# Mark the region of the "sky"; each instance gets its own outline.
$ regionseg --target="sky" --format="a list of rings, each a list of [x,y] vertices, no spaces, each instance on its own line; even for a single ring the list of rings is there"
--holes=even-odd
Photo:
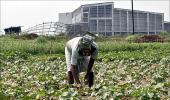
[[[42,1],[38,0],[39,1],[24,1],[16,0],[18,1],[12,0],[14,1],[6,0],[8,1],[2,0],[4,1],[0,1],[0,31],[2,32],[4,28],[10,27],[13,26],[22,26],[22,28],[23,30],[36,25],[36,24],[40,24],[44,22],[54,22],[58,21],[58,14],[61,13],[67,12],[71,12],[77,8],[81,5],[88,4],[106,2],[114,2],[114,7],[116,8],[120,8],[131,9],[131,0],[105,0],[101,1],[89,0],[73,0],[53,1],[55,0],[47,1],[46,0]],[[166,21],[170,21],[170,0],[134,0],[134,10],[138,10],[147,11],[164,13],[164,20]]]

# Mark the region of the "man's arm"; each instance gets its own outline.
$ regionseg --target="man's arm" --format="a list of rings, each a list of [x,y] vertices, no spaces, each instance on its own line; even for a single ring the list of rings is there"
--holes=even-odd
[[[95,42],[91,47],[91,55],[90,60],[88,65],[87,74],[89,74],[90,73],[93,66],[94,62],[97,57],[98,51],[97,44]],[[94,45],[96,46],[93,46]]]
[[[88,84],[89,79],[88,78],[89,76],[94,63],[94,59],[92,58],[91,57],[89,63],[88,67],[87,72],[84,78],[85,84]]]
[[[87,72],[85,76],[85,78],[86,80],[88,76],[91,71],[92,68],[95,60],[97,56],[98,52],[98,50],[97,46],[93,47],[95,46],[91,46],[91,50],[92,48],[91,53],[92,54],[89,62]],[[96,44],[95,43],[95,45],[96,45]]]
[[[79,79],[77,66],[76,65],[72,65],[71,63],[71,71],[75,80],[77,84],[81,84],[80,80]]]
[[[87,74],[88,75],[90,73],[93,66],[95,60],[92,58],[91,57],[88,65]]]

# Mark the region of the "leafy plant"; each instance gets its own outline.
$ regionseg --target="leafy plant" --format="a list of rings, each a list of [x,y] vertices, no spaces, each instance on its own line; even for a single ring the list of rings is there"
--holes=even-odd
[[[61,100],[70,99],[75,100],[79,99],[102,100],[130,100],[132,99],[137,100],[141,99],[142,100],[167,100],[170,86],[170,80],[169,82],[170,74],[170,68],[169,70],[170,62],[170,48],[169,43],[145,43],[139,44],[135,43],[115,42],[111,40],[105,41],[98,41],[97,43],[99,46],[99,52],[97,60],[95,62],[93,69],[95,78],[94,85],[90,90],[84,83],[82,88],[75,85],[68,85],[67,83],[66,66],[64,54],[65,39],[60,41],[53,40],[49,39],[46,43],[37,43],[36,40],[21,40],[17,41],[14,39],[8,38],[9,41],[3,41],[8,39],[3,37],[0,40],[0,76],[0,100],[10,100],[20,99],[29,100],[42,99],[46,100],[50,99],[57,100]],[[52,43],[51,54],[49,52],[49,41]],[[85,73],[80,74],[80,78],[82,81]]]

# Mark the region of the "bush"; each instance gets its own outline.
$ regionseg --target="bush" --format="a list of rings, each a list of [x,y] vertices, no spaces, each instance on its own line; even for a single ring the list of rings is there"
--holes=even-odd
[[[35,39],[39,36],[37,34],[33,33],[29,34],[24,34],[17,36],[15,36],[15,39],[25,39],[23,40],[28,39]]]
[[[45,37],[41,36],[37,38],[36,42],[39,43],[47,43],[47,39]]]
[[[133,35],[130,35],[125,38],[126,41],[131,42],[135,42],[137,39],[141,37],[141,35],[137,34]]]
[[[163,31],[159,33],[162,37],[163,35],[164,37],[169,35],[170,37],[170,33],[167,32],[167,31]]]

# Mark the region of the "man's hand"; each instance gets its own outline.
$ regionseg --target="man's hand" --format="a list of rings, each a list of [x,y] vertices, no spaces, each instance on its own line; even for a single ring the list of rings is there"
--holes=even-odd
[[[79,79],[79,76],[78,73],[79,75],[78,70],[76,66],[77,65],[71,65],[71,70],[74,78],[77,84],[81,84],[81,83]]]
[[[87,73],[84,78],[84,83],[90,87],[93,86],[94,76],[93,72],[89,72],[91,73]]]
[[[90,72],[91,74],[91,70],[92,68],[94,63],[94,59],[92,58],[91,57],[89,63],[88,67],[87,72],[84,78],[84,82],[86,85],[90,83],[88,82],[92,80],[89,79]]]
[[[88,83],[88,75],[90,74],[87,73],[84,78],[84,82],[86,86]]]

